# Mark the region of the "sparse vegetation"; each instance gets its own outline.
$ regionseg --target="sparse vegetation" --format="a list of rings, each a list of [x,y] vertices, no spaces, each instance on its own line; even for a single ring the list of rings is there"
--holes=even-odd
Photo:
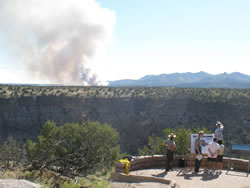
[[[109,180],[111,175],[111,171],[105,175],[101,174],[89,175],[86,177],[81,177],[71,178],[65,177],[48,170],[43,171],[42,175],[39,170],[37,170],[29,171],[22,167],[20,168],[21,167],[13,169],[5,170],[1,169],[0,172],[0,178],[3,179],[25,179],[32,182],[42,185],[43,188],[48,188],[57,187],[55,186],[62,188],[71,188],[75,187],[78,188],[82,187],[101,188],[108,188],[110,183]]]
[[[52,96],[61,96],[89,98],[91,97],[106,98],[128,98],[132,97],[141,98],[170,98],[174,96],[185,99],[186,98],[192,99],[196,101],[209,102],[217,102],[217,101],[233,103],[234,104],[238,104],[243,101],[247,101],[250,100],[250,89],[217,89],[195,88],[184,88],[162,87],[106,87],[102,86],[98,87],[80,86],[20,86],[12,86],[0,85],[0,97],[9,98],[9,97],[32,96],[39,96],[43,95]]]

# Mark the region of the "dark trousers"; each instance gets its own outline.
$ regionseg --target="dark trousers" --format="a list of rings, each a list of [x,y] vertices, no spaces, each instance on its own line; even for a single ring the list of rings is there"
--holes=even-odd
[[[168,170],[173,168],[171,166],[174,154],[175,153],[170,150],[167,150],[167,154],[166,155],[167,159],[166,164],[166,171],[170,171]]]
[[[195,172],[197,172],[198,174],[200,166],[201,162],[201,160],[195,159]]]
[[[202,159],[201,160],[195,159],[195,172],[197,172],[198,174],[200,166]],[[198,154],[197,150],[196,152],[196,156]],[[201,152],[200,151],[200,153],[201,153]]]

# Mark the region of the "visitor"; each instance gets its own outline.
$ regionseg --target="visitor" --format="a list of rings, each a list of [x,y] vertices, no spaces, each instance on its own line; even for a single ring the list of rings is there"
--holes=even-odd
[[[202,158],[202,154],[201,143],[200,137],[201,139],[204,135],[204,133],[205,132],[201,131],[200,130],[199,135],[195,141],[195,151],[196,155],[195,164],[195,169],[194,173],[198,173],[199,171],[200,166]]]
[[[221,140],[219,141],[218,142],[219,146],[219,150],[217,158],[217,169],[219,173],[222,173],[222,169],[223,165],[222,161],[223,161],[224,150],[224,146]]]
[[[218,142],[223,140],[223,130],[224,126],[221,122],[217,121],[216,124],[216,129],[214,134],[217,139],[217,143]]]
[[[174,138],[177,136],[173,134],[175,133],[171,133],[168,137],[169,139],[164,142],[167,150],[166,155],[167,160],[166,163],[166,167],[165,169],[166,171],[173,170],[172,168],[172,164],[175,148],[176,150],[176,145],[174,141]]]
[[[217,138],[213,138],[213,142],[209,143],[208,148],[208,174],[214,175],[216,168],[217,157],[219,150],[220,147],[219,146],[217,143]]]

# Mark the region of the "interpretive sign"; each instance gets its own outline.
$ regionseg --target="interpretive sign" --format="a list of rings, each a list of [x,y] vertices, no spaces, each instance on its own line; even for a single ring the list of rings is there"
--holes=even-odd
[[[238,144],[232,144],[230,153],[228,163],[228,169],[227,174],[231,168],[231,161],[232,153],[237,154],[242,154],[246,155],[246,154],[250,155],[250,145]],[[250,159],[249,157],[248,166],[248,170],[247,177],[249,172],[250,166]]]
[[[200,139],[201,141],[201,148],[202,154],[208,154],[208,144],[213,141],[214,135],[212,134],[204,134],[204,136]],[[198,137],[198,134],[191,134],[191,153],[195,154],[195,141]]]

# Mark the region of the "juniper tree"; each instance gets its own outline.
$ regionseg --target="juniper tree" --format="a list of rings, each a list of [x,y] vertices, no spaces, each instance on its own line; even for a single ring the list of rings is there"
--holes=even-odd
[[[46,168],[60,173],[67,176],[83,176],[100,171],[105,171],[110,169],[113,163],[117,158],[119,154],[118,135],[117,131],[110,126],[106,124],[101,125],[99,122],[89,122],[81,125],[73,123],[62,125],[64,126],[57,127],[55,123],[48,121],[43,127],[41,134],[37,139],[37,142],[32,142],[30,139],[26,144],[27,156],[34,168],[41,169]]]

